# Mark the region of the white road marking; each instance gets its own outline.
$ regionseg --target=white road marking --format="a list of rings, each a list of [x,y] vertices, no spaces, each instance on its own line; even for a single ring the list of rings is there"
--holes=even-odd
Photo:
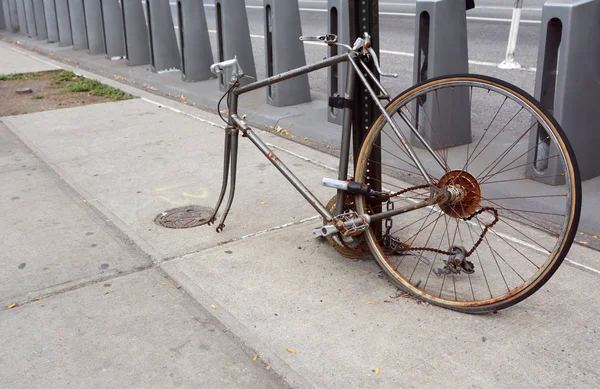
[[[62,69],[61,67],[54,64],[46,61],[33,55],[27,53],[16,49],[12,47],[8,47],[12,50],[19,53],[27,56],[33,59],[48,65],[53,67],[57,69]]]
[[[297,221],[291,222],[256,232],[245,235],[240,237],[239,240],[243,240],[248,238],[253,237],[284,228],[305,223],[311,221],[317,220],[321,220],[323,216],[316,215]]]
[[[160,107],[166,108],[172,111],[192,118],[215,127],[223,129],[225,128],[225,125],[222,125],[196,116],[180,110],[176,108],[157,102],[143,97],[141,99],[147,102]]]
[[[338,169],[320,163],[296,153],[291,151],[272,144],[265,142],[265,144],[271,148],[284,152],[304,161],[314,165],[337,173]]]
[[[383,50],[382,48],[381,53],[400,56],[410,57],[414,57],[414,53],[406,52],[387,50]],[[487,61],[468,60],[469,64],[482,66],[497,67],[499,63],[485,62]],[[319,42],[315,42],[305,41],[304,44],[320,46],[325,47],[325,45]],[[536,68],[521,68],[515,70],[521,70],[531,72],[536,72]],[[250,34],[251,38],[260,39],[264,39],[264,35]],[[216,34],[217,30],[207,30],[211,33]]]
[[[513,19],[503,18],[483,17],[467,16],[467,20],[484,21],[505,22],[510,23]],[[379,13],[380,15],[393,16],[414,17],[415,13],[388,12],[387,12],[381,11]],[[329,11],[327,9],[313,8],[304,8],[302,7],[298,9],[302,12],[311,12],[326,13]],[[535,20],[523,19],[520,23],[531,24],[541,24],[541,20]],[[246,8],[251,9],[264,9],[263,6],[250,5],[246,5]],[[205,7],[215,7],[215,4],[208,4],[204,3]],[[513,9],[511,7],[506,9]]]

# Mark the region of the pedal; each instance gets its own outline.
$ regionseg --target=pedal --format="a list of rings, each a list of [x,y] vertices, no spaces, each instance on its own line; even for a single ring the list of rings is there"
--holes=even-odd
[[[313,238],[317,239],[318,238],[325,238],[325,237],[333,235],[339,232],[335,226],[331,225],[328,225],[319,227],[313,229],[312,234]]]

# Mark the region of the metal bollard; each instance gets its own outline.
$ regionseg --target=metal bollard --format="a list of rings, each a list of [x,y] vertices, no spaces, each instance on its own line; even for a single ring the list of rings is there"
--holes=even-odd
[[[0,3],[0,30],[4,30],[6,27],[6,26],[10,24],[10,19],[9,19],[7,24],[6,19],[4,16],[4,1],[1,2]],[[9,16],[7,17],[10,18],[10,14],[7,12],[5,13]]]
[[[102,30],[104,45],[104,52],[108,60],[118,60],[125,57],[125,47],[122,12],[119,0],[100,0],[101,13],[102,19]]]
[[[37,40],[46,40],[48,37],[43,0],[33,0],[34,13],[37,35]]]
[[[55,0],[55,7],[57,19],[59,38],[59,46],[71,46],[73,43],[71,28],[71,24],[70,20],[68,0]]]
[[[174,71],[179,71],[180,62],[180,58],[170,9],[169,0],[146,0],[144,6],[144,10],[146,14],[148,38],[150,51],[151,68],[154,73],[162,73]]]
[[[176,18],[178,22],[179,42],[180,46],[182,79],[187,82],[193,82],[207,80],[213,77],[210,67],[213,62],[212,50],[208,30],[204,7],[202,1],[192,0],[178,0],[176,6]]]
[[[347,0],[328,0],[328,33],[334,34],[338,36],[338,41],[345,44],[351,44],[350,39],[350,23],[349,8]],[[347,67],[348,65],[344,63],[335,65],[328,67],[328,92],[329,96],[339,95],[344,93],[346,80]],[[328,107],[328,120],[329,122],[341,125],[343,120],[343,109]],[[334,56],[341,53],[339,46],[328,46],[328,56]]]
[[[234,0],[215,0],[218,53],[218,61],[222,61],[234,58],[236,56],[244,72],[247,77],[242,78],[241,82],[242,86],[252,82],[256,77],[256,70],[254,60],[246,10],[244,1]],[[226,90],[228,87],[228,83],[231,76],[231,69],[226,69],[226,71],[218,77],[220,90]]]
[[[465,0],[417,0],[416,13],[416,30],[414,66],[414,82],[418,83],[442,75],[460,73],[469,73]],[[442,91],[436,99],[423,102],[414,103],[412,110],[414,117],[415,125],[424,137],[429,141],[433,148],[438,149],[471,143],[470,98],[468,88],[463,90]],[[411,134],[411,143],[417,146],[422,146],[415,136]],[[444,130],[448,128],[452,129],[452,136]]]
[[[150,63],[150,53],[146,23],[144,15],[142,3],[138,0],[122,0],[121,4],[123,27],[125,47],[125,53],[126,61],[129,66],[145,65]]]
[[[70,20],[71,24],[73,45],[73,49],[78,50],[83,50],[88,49],[87,35],[85,23],[85,13],[84,9],[83,0],[68,0],[69,12]]]
[[[15,0],[15,2],[17,13],[17,18],[20,29],[20,33],[26,35],[27,35],[27,24],[26,20],[25,11],[24,0]]]
[[[27,34],[30,38],[34,38],[37,36],[37,32],[35,20],[35,15],[33,5],[33,0],[24,0],[24,5],[26,22],[27,30]]]
[[[103,54],[105,49],[104,44],[101,9],[100,0],[83,0],[86,32],[88,50],[89,54]]]
[[[598,105],[600,98],[600,21],[600,0],[548,0],[543,6],[541,32],[535,88],[535,96],[547,110],[551,112],[564,129],[576,156],[582,180],[587,180],[600,175],[600,165],[596,159],[600,142],[600,132],[597,124],[600,120]],[[545,131],[535,130],[530,131],[528,161],[526,176],[551,185],[560,185],[564,183],[562,163],[555,156],[558,152],[546,139]]]
[[[515,0],[509,36],[506,53],[505,60],[500,63],[498,67],[502,69],[517,69],[522,67],[515,59],[515,53],[520,22],[522,8],[523,4],[523,0]]]
[[[273,0],[264,0],[265,24],[265,54],[267,73],[267,77],[306,65],[305,54],[303,44],[299,39],[302,33],[298,0],[288,0],[284,2]],[[311,100],[308,76],[307,74],[266,87],[267,104],[280,107],[300,104],[312,101]]]
[[[5,12],[5,2],[7,7],[8,3],[4,1],[0,1],[0,29],[7,29],[7,27],[7,26],[11,25],[10,22],[10,15],[7,9]],[[8,28],[10,31],[11,29],[12,28]],[[5,20],[8,19],[8,22]],[[6,18],[5,16],[6,13]]]
[[[15,0],[2,0],[3,7],[5,15],[5,20],[6,26],[8,31],[13,32],[19,32],[19,23],[17,13],[17,9]]]
[[[58,25],[54,0],[44,0],[44,9],[47,32],[48,37],[47,38],[49,43],[53,43],[59,41]]]

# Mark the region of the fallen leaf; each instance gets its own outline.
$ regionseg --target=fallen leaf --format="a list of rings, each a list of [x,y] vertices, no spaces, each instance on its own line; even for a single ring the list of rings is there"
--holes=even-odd
[[[380,374],[380,369],[378,366],[375,370],[375,374],[377,375]]]
[[[214,304],[210,306],[214,309],[218,308],[216,306],[216,305],[215,306]]]
[[[16,307],[17,304],[15,303],[7,306],[8,309],[12,309],[12,308]]]
[[[166,285],[169,283],[165,281],[164,281],[159,283],[162,285]]]
[[[287,348],[287,351],[293,354],[296,354],[296,350],[292,348]]]
[[[38,301],[39,301],[45,298],[42,296],[38,296],[40,297],[37,297],[33,300]]]
[[[592,237],[597,240],[598,239],[599,239],[597,235],[593,235]]]
[[[270,370],[271,366],[269,365],[267,365],[266,368],[268,370]]]
[[[88,201],[84,199],[83,202],[83,203],[87,203]]]
[[[368,305],[370,305],[374,303],[370,301],[369,301],[365,303]]]
[[[253,361],[256,361],[258,357],[258,354],[255,354],[253,358]]]

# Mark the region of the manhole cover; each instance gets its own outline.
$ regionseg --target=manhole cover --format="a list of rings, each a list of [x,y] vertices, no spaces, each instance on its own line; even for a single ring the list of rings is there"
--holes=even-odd
[[[199,206],[187,206],[185,207],[177,208],[163,212],[156,217],[155,223],[159,225],[167,228],[182,229],[195,227],[206,224],[209,220],[213,212],[211,208]]]

